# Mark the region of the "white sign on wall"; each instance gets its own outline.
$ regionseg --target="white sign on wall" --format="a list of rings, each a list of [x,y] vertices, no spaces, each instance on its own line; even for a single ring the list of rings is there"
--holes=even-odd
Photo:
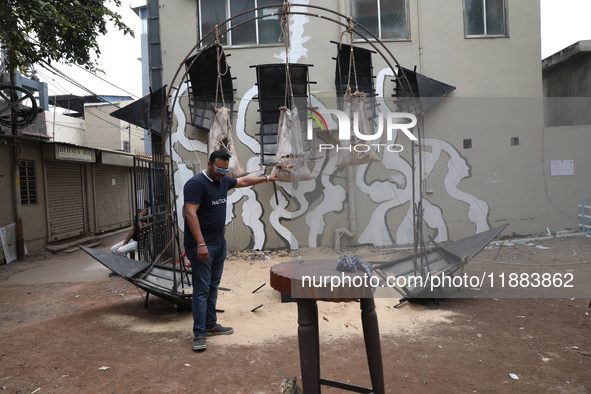
[[[574,160],[551,160],[551,176],[570,175],[574,175]]]

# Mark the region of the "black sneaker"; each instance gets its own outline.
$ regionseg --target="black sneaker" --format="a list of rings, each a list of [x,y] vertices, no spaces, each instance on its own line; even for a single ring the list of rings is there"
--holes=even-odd
[[[233,328],[229,327],[224,327],[219,324],[218,324],[212,328],[205,331],[205,336],[224,335],[228,335],[233,334]]]
[[[206,350],[206,338],[202,336],[198,336],[200,337],[195,337],[193,342],[192,349],[194,351],[202,351]]]

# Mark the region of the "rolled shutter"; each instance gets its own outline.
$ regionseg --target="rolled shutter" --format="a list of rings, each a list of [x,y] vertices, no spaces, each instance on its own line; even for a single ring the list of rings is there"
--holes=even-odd
[[[47,181],[47,195],[49,226],[49,242],[80,235],[85,233],[84,189],[83,186],[83,167],[79,164],[52,162],[45,162]]]
[[[106,231],[131,225],[132,221],[132,212],[130,192],[130,169],[112,166],[100,166],[96,165],[94,169],[95,195],[95,202],[96,232]]]

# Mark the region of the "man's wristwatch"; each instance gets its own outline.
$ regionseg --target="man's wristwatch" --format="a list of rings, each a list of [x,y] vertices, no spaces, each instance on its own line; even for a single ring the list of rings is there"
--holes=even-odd
[[[204,243],[200,244],[198,244],[197,247],[206,246],[206,244]]]
[[[266,179],[266,182],[269,182],[270,178],[269,175],[265,175]]]

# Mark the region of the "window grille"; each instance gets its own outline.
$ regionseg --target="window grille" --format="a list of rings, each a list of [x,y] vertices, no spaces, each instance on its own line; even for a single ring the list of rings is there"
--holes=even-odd
[[[31,160],[19,160],[19,173],[20,181],[21,203],[23,205],[30,205],[38,203],[37,186],[35,167],[35,161]]]
[[[280,107],[285,105],[286,81],[286,69],[285,64],[269,64],[265,65],[256,65],[260,122],[261,161],[264,165],[272,163],[276,154],[278,126],[280,114]],[[302,131],[305,135],[306,125],[306,114],[305,107],[309,107],[309,92],[308,65],[298,64],[289,64],[289,72],[294,99],[293,103],[288,93],[287,107],[295,105],[298,109],[299,117],[302,123]],[[309,150],[310,142],[304,136],[304,149]]]
[[[196,55],[191,57],[185,62],[185,66],[189,68],[188,73],[190,109],[191,115],[190,124],[208,131],[210,127],[212,115],[211,104],[221,108],[223,102],[231,111],[233,107],[233,87],[231,74],[229,69],[222,77],[222,89],[217,94],[217,103],[216,100],[216,95],[218,71],[217,61],[217,49],[214,44],[202,50]],[[220,60],[220,69],[222,73],[226,70],[227,65],[225,56],[221,56]]]
[[[341,44],[334,42],[337,46],[337,52],[335,74],[335,82],[337,97],[344,97],[348,84],[354,93],[357,87],[359,91],[365,93],[366,97],[365,101],[368,117],[371,119],[376,117],[376,109],[374,81],[372,59],[372,51],[362,48],[353,46],[354,69],[353,66],[349,76],[351,50],[351,46],[346,44]]]

